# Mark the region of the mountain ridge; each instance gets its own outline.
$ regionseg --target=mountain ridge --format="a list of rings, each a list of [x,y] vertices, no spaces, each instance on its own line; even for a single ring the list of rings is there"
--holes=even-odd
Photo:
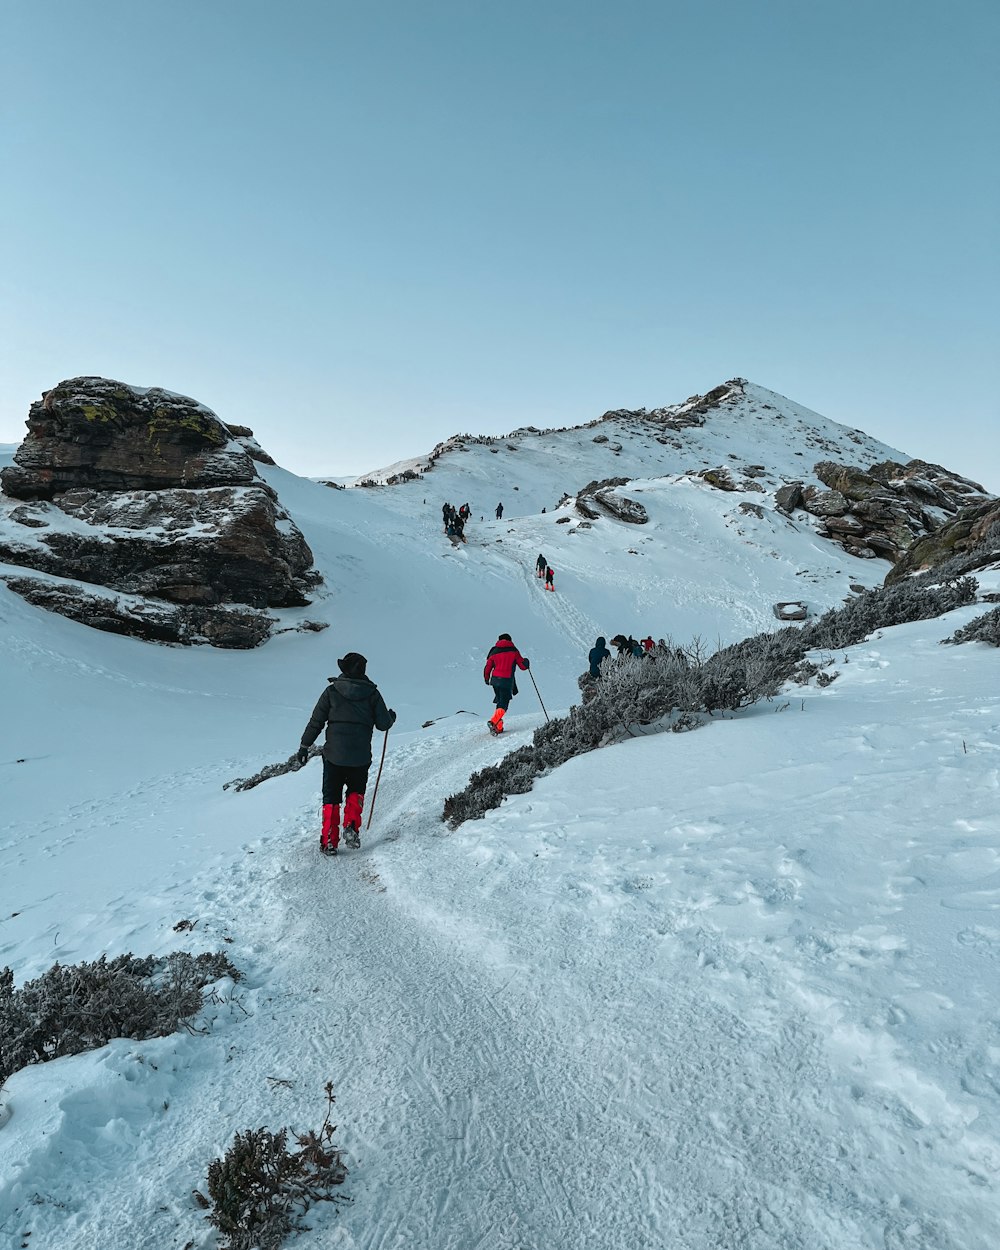
[[[851,446],[872,459],[898,459],[903,453],[858,429],[842,425],[782,395],[739,377],[678,403],[654,409],[614,409],[578,425],[543,428],[522,425],[503,435],[456,434],[441,442],[425,455],[407,458],[358,475],[354,485],[383,484],[392,477],[398,485],[406,482],[405,473],[428,474],[442,458],[480,445],[498,449],[534,438],[558,440],[559,435],[573,436],[596,428],[612,442],[608,428],[626,435],[648,434],[653,440],[676,451],[687,449],[698,454],[702,440],[684,435],[728,415],[766,421],[768,412],[774,422],[790,421],[813,432],[808,444],[814,450],[848,454]],[[674,461],[664,455],[663,460],[671,466],[668,471],[679,471]]]

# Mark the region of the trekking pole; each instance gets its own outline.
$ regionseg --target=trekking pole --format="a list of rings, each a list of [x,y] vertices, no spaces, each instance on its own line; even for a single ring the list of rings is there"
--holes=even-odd
[[[548,724],[550,720],[547,713],[532,672],[529,667],[528,671],[537,695],[544,714]]]
[[[370,829],[379,783],[381,776],[385,758],[388,734],[388,730],[386,730],[384,736],[383,745],[380,764],[372,797],[366,831]]]

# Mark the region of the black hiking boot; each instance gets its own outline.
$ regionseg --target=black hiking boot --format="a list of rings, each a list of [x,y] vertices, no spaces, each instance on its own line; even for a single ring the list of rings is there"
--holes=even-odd
[[[343,839],[346,847],[350,849],[360,849],[361,844],[360,833],[360,828],[349,824],[344,830],[343,835]]]
[[[338,849],[336,846],[328,845],[321,845],[321,853],[326,856],[336,856],[338,853]]]

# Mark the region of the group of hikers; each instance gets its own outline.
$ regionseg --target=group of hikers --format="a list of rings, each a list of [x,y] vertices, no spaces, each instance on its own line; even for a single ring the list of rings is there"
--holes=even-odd
[[[341,675],[329,678],[303,733],[297,755],[299,764],[306,764],[311,746],[325,729],[323,752],[322,813],[320,848],[325,855],[337,855],[342,833],[345,847],[359,849],[363,805],[372,758],[371,742],[375,729],[387,733],[396,720],[396,712],[388,708],[376,685],[366,676],[367,657],[351,651],[337,662]],[[512,698],[517,694],[516,671],[528,671],[531,662],[519,652],[509,633],[501,633],[489,652],[483,671],[484,681],[493,691],[494,711],[486,725],[493,736],[504,733],[504,718]],[[651,635],[640,641],[621,633],[610,639],[619,660],[653,658],[658,654],[673,654],[663,638],[655,643]],[[442,509],[444,529],[453,542],[465,541],[464,529],[472,510],[467,502],[457,508],[446,502]],[[589,654],[589,679],[600,679],[602,663],[612,658],[604,637],[598,637]],[[541,552],[536,560],[536,575],[548,591],[554,591],[554,570]],[[497,519],[502,518],[502,502],[496,508]]]
[[[471,515],[471,509],[468,501],[456,509],[451,503],[445,502],[442,507],[442,515],[444,532],[455,545],[459,542],[466,542],[465,527]],[[498,503],[495,514],[497,520],[501,520],[503,513],[503,503]]]
[[[672,657],[683,656],[683,651],[671,647],[664,638],[654,641],[651,635],[639,641],[632,637],[620,633],[611,639],[611,645],[616,647],[616,661],[651,659],[668,656]],[[589,677],[599,678],[601,674],[601,666],[604,661],[611,658],[611,653],[608,649],[606,639],[600,635],[589,653]]]
[[[375,730],[387,733],[396,720],[396,712],[388,707],[374,682],[367,675],[367,658],[359,653],[350,652],[337,661],[341,675],[329,678],[304,730],[296,755],[299,766],[308,763],[310,748],[324,730],[320,850],[324,855],[337,856],[342,835],[347,848],[359,849],[364,798],[372,759],[372,737]],[[503,719],[513,696],[517,694],[516,669],[528,670],[531,662],[521,655],[508,633],[501,633],[488,654],[484,670],[484,682],[493,689],[494,713],[487,724],[493,735],[503,734]]]
[[[465,526],[471,514],[470,505],[466,502],[457,509],[447,501],[443,506],[442,511],[444,531],[454,544],[467,541],[464,534]]]
[[[468,502],[462,504],[458,509],[449,502],[445,502],[442,507],[442,517],[444,533],[455,545],[467,542],[465,535],[465,527],[471,515],[471,509]],[[536,564],[536,576],[540,579],[544,578],[544,586],[545,590],[554,592],[554,571],[548,564],[544,555],[539,554]],[[496,519],[501,520],[503,513],[503,505],[501,501],[496,508]]]
[[[549,566],[545,556],[540,553],[536,562],[536,576],[540,579],[544,577],[545,581],[544,589],[550,591],[554,591],[554,572],[553,567]]]
[[[297,755],[300,766],[309,760],[309,749],[324,730],[320,850],[327,855],[337,855],[341,837],[348,848],[359,849],[363,804],[372,757],[371,741],[375,729],[387,733],[396,720],[396,711],[389,709],[377,687],[366,674],[367,657],[352,651],[337,661],[341,675],[329,678],[301,737]],[[487,655],[483,672],[484,682],[493,692],[494,711],[486,726],[494,736],[504,733],[504,718],[512,699],[518,692],[515,672],[529,670],[531,661],[520,653],[509,633],[501,633]],[[628,662],[678,654],[662,638],[654,642],[651,635],[640,641],[620,633],[610,640],[617,651],[617,661]],[[580,679],[593,692],[604,663],[612,658],[603,635],[589,652],[589,676]],[[544,567],[548,581],[554,573],[541,554],[536,565],[539,578]]]

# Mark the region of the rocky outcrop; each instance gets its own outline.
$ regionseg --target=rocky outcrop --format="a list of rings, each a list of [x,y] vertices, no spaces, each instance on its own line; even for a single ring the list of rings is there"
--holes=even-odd
[[[789,514],[802,506],[802,496],[803,482],[794,482],[780,487],[775,494],[776,508]]]
[[[750,466],[747,471],[748,475],[741,479],[737,480],[728,467],[721,466],[698,471],[695,475],[717,489],[729,492],[746,492],[765,493],[765,488],[754,479],[760,470],[760,466]]]
[[[576,495],[575,504],[577,511],[590,521],[597,519],[604,513],[608,513],[625,523],[634,524],[644,524],[648,522],[648,514],[643,506],[636,500],[615,494],[617,488],[628,484],[630,478],[616,477],[597,481],[591,481]]]
[[[600,421],[640,421],[662,426],[670,430],[678,430],[705,425],[706,414],[730,400],[735,400],[744,394],[745,379],[737,378],[712,389],[703,395],[693,395],[680,404],[650,410],[645,408],[634,410],[624,409],[610,410],[601,415]]]
[[[0,562],[44,575],[4,574],[7,584],[33,602],[96,627],[159,641],[202,642],[229,647],[254,647],[268,636],[274,620],[267,609],[304,606],[308,589],[318,581],[307,544],[270,487],[258,475],[244,441],[253,437],[245,427],[226,427],[206,406],[168,391],[137,388],[100,378],[75,378],[56,387],[30,408],[27,436],[10,467],[0,473]]]
[[[897,562],[913,545],[938,531],[943,523],[971,503],[978,503],[988,498],[983,487],[942,467],[917,459],[903,464],[888,460],[866,469],[830,461],[820,461],[813,470],[823,487],[794,481],[781,487],[775,494],[777,508],[787,513],[802,509],[819,520],[819,533],[839,543],[850,554],[865,558],[881,558]]]
[[[168,643],[204,644],[233,649],[248,649],[268,640],[272,622],[267,614],[252,609],[232,606],[210,608],[180,607],[138,596],[118,595],[94,587],[37,576],[5,575],[3,579],[9,588],[34,605],[97,629],[144,640]]]
[[[725,466],[698,471],[697,476],[705,481],[714,488],[728,492],[735,492],[738,488],[729,470]]]
[[[29,434],[14,457],[15,464],[2,472],[3,493],[20,499],[43,500],[75,487],[90,487],[100,490],[154,490],[177,486],[192,488],[249,485],[258,476],[249,457],[211,410],[191,399],[157,388],[135,388],[106,379],[81,377],[60,383],[32,405],[27,423]]]
[[[1000,563],[1000,500],[989,499],[961,509],[957,516],[943,524],[933,532],[912,544],[886,577],[887,584],[917,572],[935,568],[956,557],[960,557],[963,573]]]
[[[264,464],[274,466],[276,462],[260,445],[255,438],[252,429],[239,425],[227,424],[226,428],[238,444],[244,449],[251,459]]]

